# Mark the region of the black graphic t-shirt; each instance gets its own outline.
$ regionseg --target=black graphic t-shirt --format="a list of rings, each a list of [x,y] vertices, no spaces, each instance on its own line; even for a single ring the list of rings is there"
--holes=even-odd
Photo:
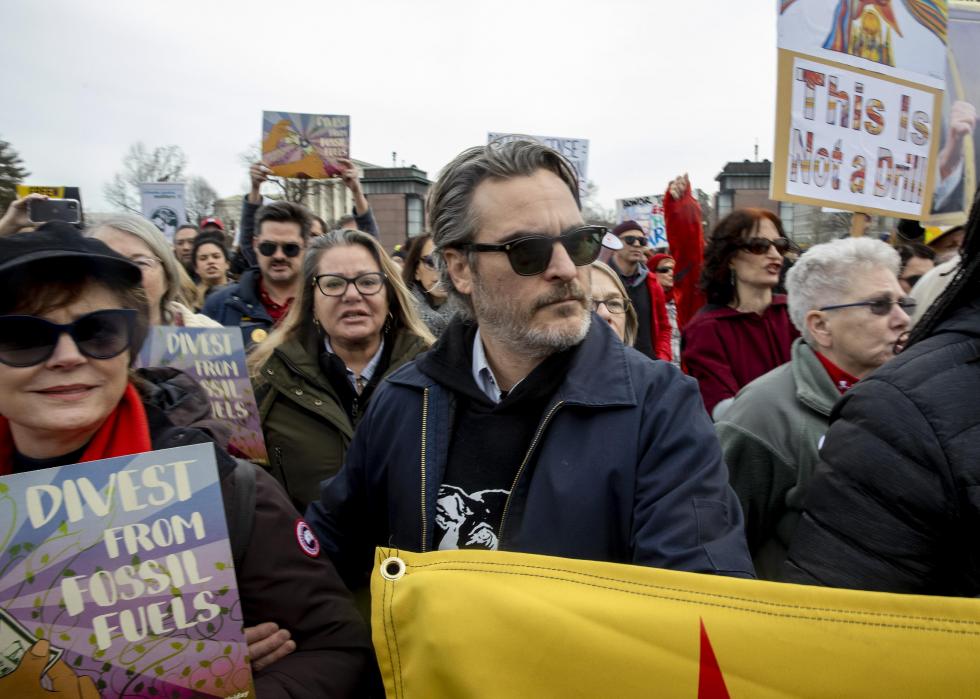
[[[439,549],[474,548],[497,549],[502,516],[516,476],[540,422],[567,370],[575,349],[556,354],[546,359],[496,405],[477,386],[472,375],[472,345],[476,326],[453,321],[437,345],[420,364],[420,368],[456,394],[456,406],[446,471],[437,496],[435,546]]]

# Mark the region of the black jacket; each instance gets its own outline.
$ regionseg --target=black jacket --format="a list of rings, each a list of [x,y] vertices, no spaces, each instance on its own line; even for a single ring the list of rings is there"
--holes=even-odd
[[[345,588],[326,555],[313,558],[303,552],[297,542],[296,525],[300,516],[276,481],[261,468],[256,468],[255,513],[247,548],[236,574],[245,627],[271,621],[290,631],[298,650],[254,675],[256,694],[262,699],[288,699],[362,696],[367,668],[373,664],[369,635]],[[215,442],[208,400],[199,386],[187,387],[175,370],[141,370],[136,384],[144,401],[154,451],[200,443]],[[235,510],[235,480],[241,466],[216,443],[216,453],[226,514]],[[229,517],[229,529],[234,547],[235,528]],[[181,410],[172,410],[176,402]]]
[[[227,285],[217,290],[208,297],[202,310],[203,314],[227,327],[241,327],[246,350],[254,344],[264,339],[274,326],[274,322],[259,298],[258,285],[261,273],[257,266],[244,272],[237,283]]]
[[[787,581],[870,590],[954,596],[980,596],[980,349],[980,299],[939,326],[933,336],[913,346],[852,388],[835,407],[801,521],[790,546],[785,575]]]

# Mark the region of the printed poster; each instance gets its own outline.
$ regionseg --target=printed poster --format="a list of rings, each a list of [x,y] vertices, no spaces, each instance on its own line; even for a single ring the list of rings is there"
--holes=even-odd
[[[938,168],[937,161],[945,69],[946,3],[918,0],[783,0],[778,3],[779,19],[778,79],[775,152],[771,190],[772,199],[922,220],[930,215]]]
[[[145,183],[140,185],[140,191],[143,216],[156,225],[169,242],[173,242],[174,235],[178,226],[187,221],[185,206],[185,183],[177,183],[165,182],[163,183]]]
[[[241,331],[237,328],[194,328],[170,326],[154,326],[151,330],[140,352],[139,367],[171,367],[192,376],[207,393],[211,406],[213,417],[231,428],[228,450],[231,454],[264,465],[269,464],[255,396],[248,374]]]
[[[539,142],[555,150],[565,157],[574,167],[578,176],[580,198],[584,198],[586,194],[589,145],[589,139],[573,138],[490,132],[487,142],[498,141],[505,143],[517,140],[530,140]]]
[[[275,175],[288,178],[323,179],[341,175],[341,170],[336,160],[350,157],[350,117],[346,115],[323,115],[265,111],[263,115],[262,140],[262,159]]]
[[[46,681],[88,677],[103,699],[141,697],[246,699],[254,697],[239,599],[213,446],[202,444],[0,477],[0,697],[40,696],[35,690],[42,671]],[[21,661],[42,638],[50,647],[45,665]]]
[[[618,223],[628,220],[633,220],[639,224],[648,238],[650,246],[656,248],[668,246],[663,204],[663,195],[647,195],[616,200],[616,218]]]

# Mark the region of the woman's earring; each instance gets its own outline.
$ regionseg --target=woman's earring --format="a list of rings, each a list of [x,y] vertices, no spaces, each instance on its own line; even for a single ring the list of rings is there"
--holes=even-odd
[[[383,329],[383,334],[388,334],[391,329],[394,319],[393,315],[391,311],[389,311],[386,318]]]

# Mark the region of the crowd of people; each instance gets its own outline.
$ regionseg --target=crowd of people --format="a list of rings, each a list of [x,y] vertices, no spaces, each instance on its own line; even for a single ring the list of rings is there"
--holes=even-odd
[[[536,142],[518,141],[468,148],[443,168],[427,199],[428,230],[393,255],[381,246],[372,211],[350,161],[343,172],[355,209],[332,227],[299,204],[262,200],[265,165],[252,165],[237,250],[215,217],[180,227],[169,242],[153,224],[135,215],[117,215],[83,231],[56,221],[33,230],[22,198],[0,218],[0,475],[194,443],[215,443],[227,513],[235,511],[238,479],[255,479],[256,521],[250,532],[231,532],[246,630],[259,697],[364,696],[379,691],[362,604],[377,545],[424,552],[459,548],[500,549],[713,574],[872,590],[975,597],[980,593],[980,410],[970,396],[980,379],[980,213],[975,209],[965,227],[923,230],[917,239],[848,237],[800,250],[768,209],[736,209],[706,232],[686,175],[671,181],[664,192],[670,250],[653,250],[641,224],[626,220],[611,230],[583,219],[576,172],[560,154]],[[267,469],[234,458],[200,388],[178,372],[129,368],[153,325],[241,328],[270,462]],[[315,557],[295,545],[294,524],[302,515],[319,545]]]

